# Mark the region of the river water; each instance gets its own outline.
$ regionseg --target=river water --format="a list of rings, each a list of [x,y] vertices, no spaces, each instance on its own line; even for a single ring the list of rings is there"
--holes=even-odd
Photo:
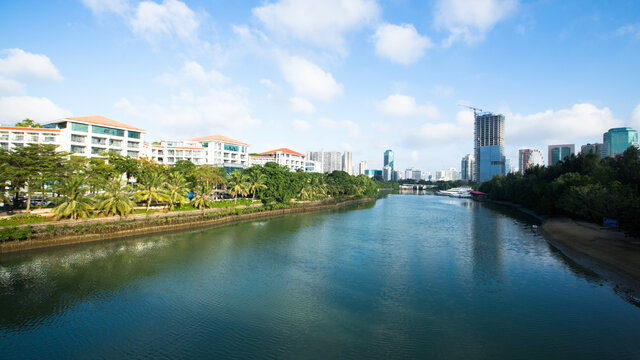
[[[214,228],[154,235],[0,257],[0,359],[137,358],[298,358],[569,359],[640,358],[640,309],[597,275],[577,265],[549,246],[539,233],[535,220],[507,209],[466,200],[431,196],[391,195],[376,202],[337,211],[296,215]]]

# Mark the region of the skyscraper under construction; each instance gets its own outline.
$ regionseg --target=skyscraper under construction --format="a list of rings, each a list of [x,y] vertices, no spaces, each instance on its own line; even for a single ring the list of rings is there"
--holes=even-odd
[[[501,114],[495,114],[487,112],[481,113],[474,113],[475,117],[474,132],[474,140],[475,144],[474,149],[475,160],[474,179],[481,182],[489,180],[495,175],[505,175],[504,136],[504,131],[505,117]]]

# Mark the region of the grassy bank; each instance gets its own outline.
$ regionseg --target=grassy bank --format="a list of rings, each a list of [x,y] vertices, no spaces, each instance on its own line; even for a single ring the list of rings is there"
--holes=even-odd
[[[0,244],[0,253],[5,253],[79,243],[98,241],[109,239],[153,233],[224,224],[282,215],[339,208],[347,205],[375,201],[369,197],[360,197],[341,200],[333,200],[315,201],[303,203],[259,205],[231,208],[135,215],[125,218],[108,218],[46,223],[3,228],[29,235],[21,240],[5,241]]]

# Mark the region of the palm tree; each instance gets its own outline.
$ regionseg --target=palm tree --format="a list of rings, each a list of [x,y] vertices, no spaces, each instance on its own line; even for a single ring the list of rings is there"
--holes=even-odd
[[[143,188],[136,193],[136,201],[147,201],[146,210],[148,211],[152,202],[165,201],[168,199],[168,195],[163,187],[165,182],[166,178],[163,174],[157,171],[150,171],[141,175],[141,187]]]
[[[193,206],[197,208],[202,210],[210,205],[210,192],[211,192],[210,188],[203,184],[199,184],[195,189],[195,196],[192,201],[193,202]]]
[[[266,178],[265,174],[255,173],[248,177],[248,190],[251,192],[252,198],[254,201],[256,192],[260,190],[268,188],[265,184]]]
[[[180,173],[173,173],[166,184],[166,190],[168,197],[169,205],[169,209],[173,210],[175,202],[182,206],[186,201],[186,196],[188,192],[188,186],[189,184],[185,177]]]
[[[229,186],[227,192],[231,193],[234,198],[234,204],[237,204],[237,198],[238,194],[245,196],[247,195],[247,181],[248,177],[241,172],[239,169],[231,173],[231,178],[229,182]]]
[[[80,218],[87,218],[91,213],[93,209],[93,202],[91,198],[85,196],[87,190],[85,186],[86,178],[80,175],[72,175],[61,179],[57,191],[60,195],[60,204],[56,206],[53,210],[56,219],[65,218],[77,219]]]
[[[105,184],[103,193],[99,197],[100,199],[97,208],[107,215],[113,215],[126,216],[134,211],[135,203],[130,199],[131,193],[131,187],[127,185],[119,179],[112,179]]]

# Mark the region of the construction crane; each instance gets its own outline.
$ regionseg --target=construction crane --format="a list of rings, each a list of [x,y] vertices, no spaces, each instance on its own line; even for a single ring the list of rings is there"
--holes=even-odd
[[[477,116],[477,113],[480,112],[484,112],[485,110],[478,108],[461,104],[458,104],[458,106],[464,107],[470,109],[474,111],[474,116]]]

